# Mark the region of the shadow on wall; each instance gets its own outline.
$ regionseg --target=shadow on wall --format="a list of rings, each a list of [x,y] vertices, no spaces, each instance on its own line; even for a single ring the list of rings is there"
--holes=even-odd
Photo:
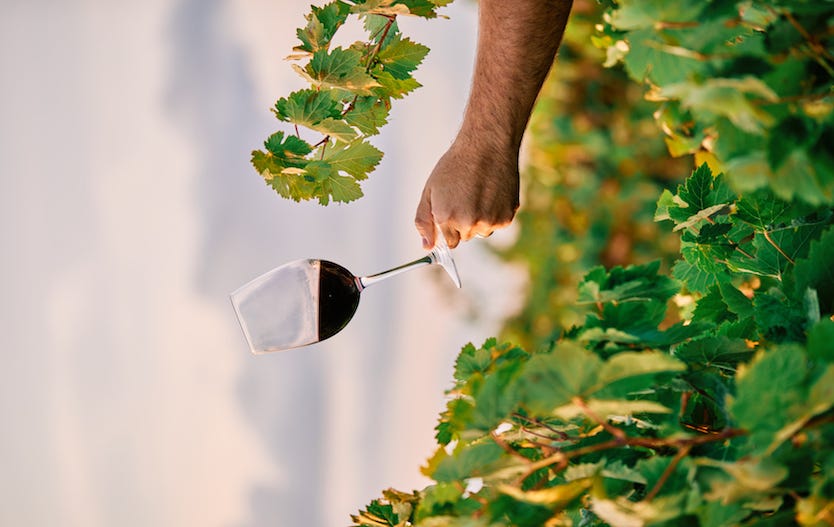
[[[204,216],[201,223],[206,228],[199,253],[196,289],[229,311],[229,322],[234,323],[232,312],[227,303],[227,294],[270,262],[280,261],[275,230],[264,227],[280,223],[279,213],[288,206],[267,193],[249,165],[249,151],[265,137],[264,133],[273,123],[268,112],[253,101],[253,82],[244,51],[224,24],[229,6],[225,0],[184,0],[174,8],[167,31],[171,47],[167,104],[175,124],[189,137],[199,155],[197,186],[194,195]],[[315,503],[323,473],[320,438],[324,437],[322,371],[316,354],[303,354],[298,356],[290,374],[275,361],[247,362],[239,382],[238,394],[243,411],[263,441],[276,466],[293,477],[286,489],[273,485],[258,486],[250,491],[250,513],[245,525],[324,525],[319,507],[298,507],[303,503]],[[304,404],[281,404],[287,396],[304,390]],[[303,424],[304,433],[287,433],[286,426]]]

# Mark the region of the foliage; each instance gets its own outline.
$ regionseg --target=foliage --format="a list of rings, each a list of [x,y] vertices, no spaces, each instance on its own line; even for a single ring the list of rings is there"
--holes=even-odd
[[[834,3],[793,1],[685,1],[624,0],[607,4],[597,20],[586,4],[578,3],[555,75],[546,89],[530,131],[534,134],[526,180],[531,181],[517,245],[507,255],[528,258],[532,276],[527,308],[511,323],[508,334],[523,346],[489,339],[479,348],[468,344],[458,356],[448,402],[437,427],[438,448],[423,470],[435,484],[411,493],[388,491],[352,519],[359,526],[637,526],[834,525],[834,263],[834,57]],[[680,163],[650,160],[659,153],[651,135],[663,139],[671,155],[695,160],[695,170],[678,185],[668,181]],[[593,39],[610,71],[588,69],[594,51],[574,43],[595,26]],[[667,271],[668,242],[656,232],[659,226],[678,239],[678,258]],[[619,232],[625,205],[634,224]],[[559,296],[565,284],[572,284],[572,296]],[[611,256],[618,242],[629,249]],[[640,85],[647,101],[633,96]],[[648,214],[659,222],[645,228]]]
[[[311,85],[279,99],[272,110],[275,116],[295,133],[277,131],[265,141],[263,150],[253,150],[251,161],[256,170],[279,195],[296,201],[316,199],[322,204],[353,201],[364,195],[359,184],[379,163],[383,154],[367,140],[387,122],[392,100],[401,98],[420,86],[412,74],[427,54],[428,48],[403,36],[395,20],[402,14],[434,19],[438,9],[452,0],[334,0],[321,7],[311,6],[306,26],[296,31],[300,43],[288,60],[307,60],[305,65],[294,63],[291,67]],[[345,48],[331,45],[337,32],[352,14],[361,19],[368,37],[366,41],[358,41]],[[301,129],[322,137],[318,142],[309,141],[302,137]]]
[[[678,180],[691,164],[691,158],[671,158],[652,118],[657,106],[644,100],[641,87],[630,80],[623,68],[602,68],[606,52],[589,45],[601,16],[599,6],[576,1],[559,53],[558,60],[541,92],[527,132],[522,205],[515,222],[520,227],[517,242],[500,253],[507,260],[524,263],[528,271],[527,302],[505,325],[504,337],[532,350],[546,345],[566,329],[583,321],[584,309],[577,304],[578,283],[589,268],[602,264],[608,267],[661,259],[668,264],[678,253],[677,236],[652,221],[657,196],[670,181]]]

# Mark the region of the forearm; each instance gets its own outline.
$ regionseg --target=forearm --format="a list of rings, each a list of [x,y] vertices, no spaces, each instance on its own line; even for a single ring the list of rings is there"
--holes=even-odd
[[[573,0],[479,0],[479,29],[477,53],[471,92],[458,141],[472,141],[488,148],[506,152],[517,152],[538,93],[551,66],[560,43]]]

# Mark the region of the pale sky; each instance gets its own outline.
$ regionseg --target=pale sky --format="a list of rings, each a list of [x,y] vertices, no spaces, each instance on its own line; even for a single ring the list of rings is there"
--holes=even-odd
[[[451,20],[405,20],[404,33],[434,49],[416,77],[426,86],[395,107],[390,123],[374,141],[387,156],[364,186],[366,197],[354,204],[327,207],[283,201],[249,167],[249,152],[278,127],[268,107],[302,84],[282,58],[290,52],[309,2],[282,0],[149,0],[145,2],[6,0],[0,20],[0,232],[3,247],[0,390],[0,526],[346,526],[350,515],[390,485],[408,490],[425,485],[417,469],[432,452],[434,429],[457,350],[470,340],[477,344],[495,333],[502,310],[513,304],[521,280],[473,242],[455,252],[465,289],[454,290],[439,271],[422,269],[366,290],[354,321],[332,340],[305,349],[258,357],[248,354],[227,294],[263,271],[295,258],[319,257],[337,261],[360,275],[380,271],[422,255],[411,220],[424,179],[453,137],[462,115],[474,53],[475,5],[461,0],[446,11]]]

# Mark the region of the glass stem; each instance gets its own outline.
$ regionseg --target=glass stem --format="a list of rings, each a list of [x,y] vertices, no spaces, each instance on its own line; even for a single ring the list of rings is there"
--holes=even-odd
[[[383,272],[363,277],[356,277],[357,285],[360,291],[378,282],[388,278],[405,272],[415,268],[436,263],[436,257],[433,252],[425,256],[416,260],[388,270]]]

